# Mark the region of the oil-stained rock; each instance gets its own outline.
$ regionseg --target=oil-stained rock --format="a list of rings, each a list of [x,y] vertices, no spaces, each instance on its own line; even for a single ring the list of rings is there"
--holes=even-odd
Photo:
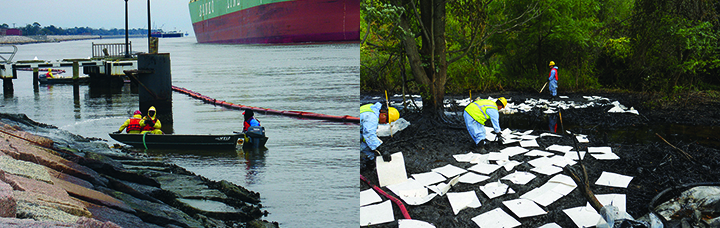
[[[0,113],[0,156],[0,202],[1,216],[15,217],[11,219],[0,219],[0,227],[10,226],[17,227],[160,227],[247,227],[268,212],[260,212],[259,194],[227,182],[219,184],[197,175],[178,166],[133,153],[121,153],[102,146],[94,139],[77,136],[50,126],[32,122],[26,116]],[[43,137],[25,131],[39,132]]]

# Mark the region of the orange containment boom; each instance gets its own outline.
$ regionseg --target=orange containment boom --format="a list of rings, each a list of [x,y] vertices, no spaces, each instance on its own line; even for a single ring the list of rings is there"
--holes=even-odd
[[[180,87],[172,86],[173,90],[190,96],[195,98],[200,99],[208,103],[234,109],[248,110],[247,109],[267,114],[274,114],[297,117],[300,118],[315,119],[319,119],[342,122],[348,122],[359,123],[360,121],[359,117],[349,116],[350,115],[341,116],[337,116],[314,113],[310,112],[294,111],[283,111],[277,110],[258,107],[247,106],[214,99],[193,91]]]

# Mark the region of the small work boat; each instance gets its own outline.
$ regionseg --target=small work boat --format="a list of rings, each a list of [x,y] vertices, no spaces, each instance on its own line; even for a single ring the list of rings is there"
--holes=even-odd
[[[50,78],[43,74],[44,75],[39,75],[38,78],[40,84],[74,84],[76,80],[71,77],[60,77],[62,76]],[[89,76],[80,76],[76,81],[80,84],[85,84],[89,83]]]
[[[123,134],[109,133],[110,137],[120,142],[139,148],[220,148],[235,148],[238,143],[238,139],[245,136],[243,133],[238,133],[219,135],[196,135],[174,134]]]
[[[164,134],[160,135],[152,134],[137,134],[109,133],[110,137],[120,142],[139,148],[229,148],[235,148],[238,144],[242,144],[242,149],[259,149],[264,148],[268,139],[265,135],[265,131],[263,127],[251,127],[246,133],[238,132],[233,132],[232,134],[216,135],[196,135],[174,134]]]
[[[54,68],[49,69],[55,74],[64,73],[66,72],[66,70]],[[32,68],[16,68],[16,70],[21,71],[34,71],[34,69]],[[48,70],[48,68],[40,68],[39,67],[38,72],[42,73],[43,72],[47,72]]]

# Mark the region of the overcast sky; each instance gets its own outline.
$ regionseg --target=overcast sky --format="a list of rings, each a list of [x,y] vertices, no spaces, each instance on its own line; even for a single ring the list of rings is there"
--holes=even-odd
[[[110,29],[115,28],[121,29],[125,28],[125,0],[0,0],[0,24],[6,23],[11,27],[20,27],[37,22],[43,27],[51,25],[62,28],[85,27]],[[188,7],[189,0],[150,0],[151,16],[151,26],[155,29],[161,28],[165,31],[179,30],[193,35],[192,27]],[[127,0],[128,10],[128,25],[130,29],[137,28],[147,28],[147,0]]]

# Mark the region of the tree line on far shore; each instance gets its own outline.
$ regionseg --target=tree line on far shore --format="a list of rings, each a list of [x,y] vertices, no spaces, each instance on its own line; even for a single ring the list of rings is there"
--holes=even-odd
[[[24,27],[17,28],[22,31],[22,35],[28,36],[41,35],[125,35],[125,29],[119,29],[115,28],[109,29],[100,28],[98,29],[87,27],[62,28],[51,25],[43,27],[37,22],[32,23],[34,24],[29,24]],[[146,29],[129,29],[128,32],[131,35],[138,34],[142,34],[146,35],[149,31]],[[3,23],[0,27],[0,29],[7,29],[11,27],[7,24]]]

